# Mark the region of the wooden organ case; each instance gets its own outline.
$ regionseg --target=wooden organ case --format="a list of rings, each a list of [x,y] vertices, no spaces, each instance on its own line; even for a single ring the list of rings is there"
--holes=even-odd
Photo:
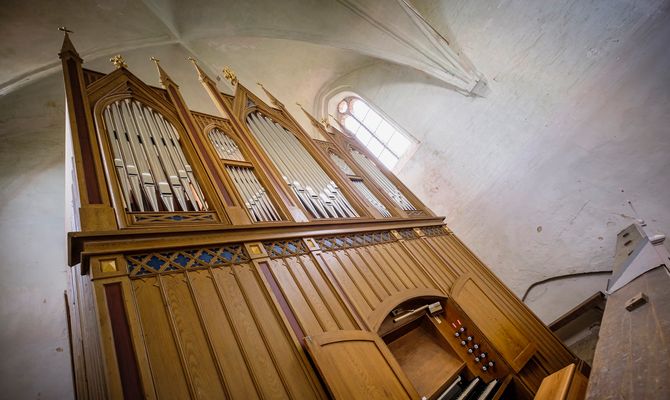
[[[74,217],[68,244],[71,281],[69,308],[77,398],[176,398],[286,398],[387,399],[392,398],[469,399],[532,399],[543,378],[571,364],[580,362],[430,210],[353,138],[308,116],[325,139],[313,140],[277,100],[261,86],[272,103],[268,105],[226,71],[235,95],[222,94],[193,60],[196,73],[221,115],[209,115],[189,110],[176,85],[154,59],[163,88],[148,86],[133,75],[120,57],[114,60],[117,69],[108,75],[85,69],[66,32],[61,54],[67,99],[68,159],[72,169]]]

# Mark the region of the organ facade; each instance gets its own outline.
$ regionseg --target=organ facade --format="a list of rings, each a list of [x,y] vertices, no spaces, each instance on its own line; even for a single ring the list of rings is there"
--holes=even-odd
[[[270,105],[226,71],[234,91],[225,95],[192,59],[195,73],[220,114],[210,115],[190,110],[176,84],[155,59],[162,88],[150,86],[135,77],[119,57],[115,59],[116,69],[108,74],[85,69],[66,32],[61,54],[67,100],[68,162],[71,170],[74,217],[68,243],[71,288],[68,297],[77,398],[198,398],[294,398],[533,399],[545,377],[570,366],[574,382],[585,383],[589,367],[574,356],[502,282],[474,255],[442,221],[352,137],[307,115],[324,139],[312,139],[280,102],[262,86]]]

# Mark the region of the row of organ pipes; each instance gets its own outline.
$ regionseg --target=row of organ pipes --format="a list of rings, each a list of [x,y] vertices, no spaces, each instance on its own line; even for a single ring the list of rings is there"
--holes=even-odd
[[[126,208],[132,211],[199,211],[208,209],[203,194],[194,176],[193,171],[178,143],[179,136],[173,125],[157,112],[135,100],[125,99],[114,102],[106,107],[104,111],[105,123],[111,144],[115,166],[122,188]]]
[[[112,103],[104,109],[103,116],[126,208],[130,212],[153,212],[204,211],[208,209],[205,197],[179,144],[179,134],[175,128],[163,115],[138,101],[126,98]],[[360,216],[337,185],[291,131],[259,112],[251,112],[246,119],[248,127],[280,172],[285,182],[313,218],[354,218]],[[253,222],[282,221],[280,214],[252,169],[241,166],[226,165],[226,170],[244,203]],[[354,148],[349,151],[359,165],[403,211],[416,211],[415,207],[372,161]],[[388,209],[340,156],[330,152],[330,159],[350,178],[352,185],[361,196],[384,217],[393,216]],[[235,141],[219,128],[212,128],[207,136],[220,160],[247,162]]]
[[[301,203],[310,213],[315,218],[352,218],[360,216],[346,198],[339,188],[301,143],[294,134],[269,118],[259,113],[251,113],[247,118],[247,124],[266,152],[282,174],[284,180],[297,196]]]

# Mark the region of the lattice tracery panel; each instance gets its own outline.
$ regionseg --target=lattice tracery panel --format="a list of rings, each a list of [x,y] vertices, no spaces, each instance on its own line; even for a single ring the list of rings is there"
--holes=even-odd
[[[178,223],[205,222],[213,222],[217,220],[214,212],[193,212],[191,213],[135,213],[131,214],[131,218],[134,223],[143,224]]]
[[[309,251],[303,241],[299,239],[294,240],[280,241],[273,241],[263,242],[263,246],[264,246],[270,258],[277,258],[295,256],[305,254]]]
[[[315,238],[316,240],[322,250],[337,250],[384,243],[396,241],[389,231],[380,231],[378,232],[372,232],[348,235]]]
[[[220,267],[228,265],[244,263],[251,260],[241,244],[234,244],[218,247],[179,250],[124,256],[127,262],[129,277],[140,277],[163,273],[176,272],[208,268]]]
[[[416,233],[413,229],[400,229],[402,230],[398,230],[398,232],[403,239],[408,240],[419,238],[418,237]]]
[[[432,236],[447,235],[448,231],[443,227],[445,226],[434,226],[430,227],[425,227],[421,228],[421,229],[425,236]]]

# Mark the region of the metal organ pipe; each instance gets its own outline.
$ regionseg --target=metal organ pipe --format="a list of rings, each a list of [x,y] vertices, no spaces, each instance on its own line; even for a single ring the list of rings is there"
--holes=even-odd
[[[330,157],[339,168],[348,176],[349,176],[352,183],[359,193],[374,207],[378,210],[383,217],[391,217],[391,214],[388,210],[369,189],[362,180],[354,178],[355,177],[355,173],[343,158],[334,153],[330,153]]]
[[[350,152],[355,160],[388,195],[399,205],[402,210],[407,211],[416,211],[415,207],[404,195],[381,171],[376,165],[376,164],[369,159],[363,154],[356,150],[352,149]]]
[[[232,165],[226,165],[225,168],[239,194],[242,198],[245,206],[254,222],[280,221],[281,217],[272,203],[264,188],[255,175],[252,168],[248,167]],[[235,141],[224,132],[215,127],[209,132],[208,136],[218,155],[222,160],[246,161]]]
[[[334,182],[308,152],[293,134],[277,123],[259,113],[252,113],[247,118],[247,122],[252,132],[278,168],[286,181],[306,209],[316,218],[358,217],[357,213]]]
[[[222,132],[217,128],[215,128],[210,131],[208,135],[211,141],[214,146],[217,153],[221,159],[233,160],[238,161],[245,161],[245,160],[236,143],[223,132]]]
[[[119,177],[124,200],[128,211],[178,211],[177,207],[182,211],[200,211],[208,209],[203,194],[179,145],[175,128],[157,112],[135,100],[123,99],[108,105],[103,111],[103,117],[113,152],[115,168]]]

